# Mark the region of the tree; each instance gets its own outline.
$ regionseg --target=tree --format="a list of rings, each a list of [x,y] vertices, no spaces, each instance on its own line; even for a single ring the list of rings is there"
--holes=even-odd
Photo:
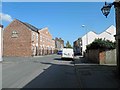
[[[108,40],[104,40],[97,38],[99,39],[95,39],[91,44],[87,45],[87,50],[94,49],[99,49],[103,51],[106,50],[115,49],[116,47],[116,43]]]
[[[69,42],[70,41],[67,41],[66,46],[66,48],[72,48],[72,47]]]

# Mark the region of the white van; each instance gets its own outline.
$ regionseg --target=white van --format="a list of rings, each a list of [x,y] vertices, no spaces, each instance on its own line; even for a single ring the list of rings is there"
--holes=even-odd
[[[63,48],[62,51],[61,58],[69,58],[73,59],[74,55],[73,49],[69,48]]]

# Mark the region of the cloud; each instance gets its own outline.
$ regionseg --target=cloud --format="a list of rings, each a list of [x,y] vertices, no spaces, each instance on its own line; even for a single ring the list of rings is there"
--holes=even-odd
[[[0,21],[4,21],[11,22],[13,20],[11,16],[7,14],[1,13],[0,14]]]

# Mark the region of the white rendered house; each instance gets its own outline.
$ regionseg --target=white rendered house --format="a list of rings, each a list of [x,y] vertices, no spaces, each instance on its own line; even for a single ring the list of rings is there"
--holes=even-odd
[[[108,29],[101,33],[100,33],[98,37],[106,40],[111,40],[109,41],[115,42],[115,38],[114,35],[116,35],[116,29],[112,24]]]
[[[83,43],[81,44],[82,52],[83,55],[83,51],[84,53],[86,49],[86,45],[87,45],[93,42],[95,39],[100,38],[107,40],[109,40],[113,42],[115,42],[115,38],[114,35],[116,35],[116,30],[115,26],[111,25],[111,26],[101,33],[99,34],[94,33],[96,32],[90,31],[82,37],[80,38],[82,39],[80,43]]]
[[[91,43],[97,38],[98,38],[98,36],[95,32],[91,31],[89,32],[82,37],[82,53],[85,52],[86,48],[86,44],[87,45]]]

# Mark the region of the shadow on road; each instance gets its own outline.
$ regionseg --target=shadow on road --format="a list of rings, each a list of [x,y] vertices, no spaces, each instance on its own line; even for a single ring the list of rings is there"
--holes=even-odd
[[[119,83],[120,85],[120,80],[117,75],[116,72],[116,66],[100,65],[88,65],[90,64],[84,65],[86,64],[82,65],[82,64],[80,65],[75,65],[76,70],[75,70],[77,74],[77,77],[80,79],[78,79],[81,84],[81,86],[79,87],[84,88],[118,88],[120,89]]]
[[[66,61],[74,61],[70,58],[54,58],[54,60]]]
[[[75,60],[75,70],[77,74],[78,79],[81,84],[80,85],[81,88],[118,88],[120,89],[119,83],[120,85],[120,80],[117,73],[115,72],[117,72],[116,69],[116,65],[102,65],[95,63],[91,62],[83,57],[79,57],[81,58]]]
[[[52,65],[52,63],[44,62],[39,62],[42,64],[48,64]]]
[[[75,71],[73,70],[75,70],[73,65],[69,64],[69,65],[58,64],[44,63],[42,64],[50,64],[52,65],[48,68],[43,70],[45,71],[44,72],[40,74],[34,79],[21,89],[22,90],[26,89],[27,88],[79,88],[79,86],[75,75]]]
[[[80,57],[76,59],[76,57],[74,60],[76,64],[96,64],[98,63],[92,62],[89,60],[88,60],[84,57]]]
[[[63,60],[60,58],[54,58],[54,60]]]

